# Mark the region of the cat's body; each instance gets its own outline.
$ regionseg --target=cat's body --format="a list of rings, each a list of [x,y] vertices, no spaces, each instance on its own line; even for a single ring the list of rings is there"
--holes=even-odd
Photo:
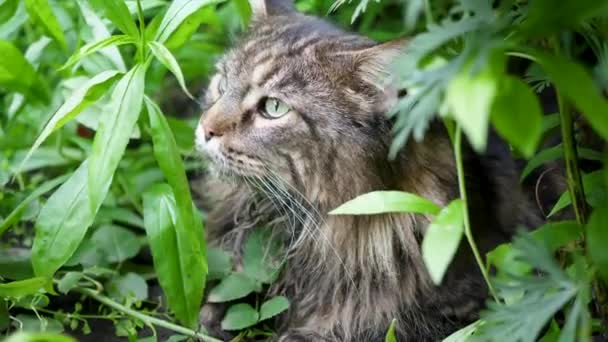
[[[361,216],[330,216],[328,212],[354,197],[375,190],[398,190],[416,193],[443,206],[459,196],[456,168],[449,138],[440,124],[433,124],[422,142],[409,142],[393,161],[388,159],[391,123],[384,115],[396,99],[397,93],[390,83],[385,83],[387,66],[402,48],[403,42],[379,45],[359,36],[345,33],[320,20],[292,12],[290,4],[267,1],[253,4],[255,19],[248,37],[222,60],[208,92],[208,104],[197,133],[197,146],[209,156],[219,177],[211,181],[204,192],[214,196],[208,225],[210,241],[239,255],[250,227],[269,224],[290,246],[286,265],[270,292],[287,296],[291,303],[290,310],[280,318],[279,341],[382,341],[392,319],[397,319],[396,329],[398,341],[417,341],[436,340],[475,320],[487,294],[487,289],[466,243],[462,244],[440,287],[433,285],[423,264],[419,247],[430,217],[405,214]],[[532,226],[537,218],[530,211],[530,201],[519,189],[516,170],[504,144],[490,142],[488,154],[480,158],[468,153],[466,167],[471,217],[475,238],[483,252],[508,239],[518,225]]]

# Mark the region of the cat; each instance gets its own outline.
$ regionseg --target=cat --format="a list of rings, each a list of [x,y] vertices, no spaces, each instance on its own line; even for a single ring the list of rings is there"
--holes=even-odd
[[[459,197],[456,167],[450,140],[441,123],[432,123],[422,141],[409,141],[393,160],[388,158],[392,124],[386,114],[398,100],[399,92],[389,66],[407,50],[407,39],[381,43],[342,30],[323,20],[297,12],[290,0],[251,0],[252,20],[248,34],[222,57],[206,92],[202,117],[196,131],[196,147],[210,162],[212,171],[203,190],[212,209],[207,221],[209,243],[231,250],[238,257],[250,228],[262,225],[270,226],[289,246],[285,266],[269,294],[283,294],[290,299],[290,309],[278,319],[276,341],[383,341],[391,320],[396,319],[396,336],[399,341],[435,341],[476,320],[488,294],[486,286],[467,244],[463,241],[440,286],[434,286],[422,261],[420,244],[431,218],[425,215],[395,214],[344,216],[327,215],[329,211],[358,196],[376,190],[400,190],[418,194],[442,206]],[[491,134],[487,152],[482,157],[466,150],[465,167],[473,233],[482,253],[509,239],[518,225],[537,226],[539,218],[529,197],[519,186],[517,170],[506,146]],[[205,323],[213,325],[209,316],[214,307],[206,304],[202,314]]]

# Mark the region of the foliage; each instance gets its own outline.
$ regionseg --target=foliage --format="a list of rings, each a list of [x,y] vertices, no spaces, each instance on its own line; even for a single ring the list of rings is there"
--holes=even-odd
[[[238,339],[272,335],[272,318],[289,308],[287,297],[262,298],[262,289],[276,280],[282,265],[282,248],[262,226],[247,238],[242,269],[235,266],[231,255],[217,248],[206,248],[202,214],[194,205],[187,176],[204,165],[192,157],[194,127],[198,119],[187,106],[211,71],[216,57],[232,42],[228,39],[248,24],[250,12],[246,1],[192,0],[77,0],[0,0],[0,153],[0,331],[24,331],[9,337],[10,341],[70,341],[61,331],[89,333],[91,318],[113,321],[116,335],[135,340],[159,327],[175,331],[174,341],[186,335],[216,342],[196,323],[207,279],[209,302],[229,304],[222,328],[235,331]],[[422,139],[432,120],[442,119],[452,136],[461,196],[443,207],[415,194],[390,191],[365,194],[332,211],[335,215],[395,213],[423,214],[433,219],[422,242],[423,259],[435,283],[440,283],[464,234],[493,295],[480,320],[448,337],[446,341],[483,340],[590,340],[591,336],[606,334],[608,267],[606,221],[607,172],[601,167],[608,130],[608,43],[608,7],[604,1],[563,0],[558,7],[549,0],[402,0],[362,1],[297,0],[295,5],[304,12],[329,16],[332,21],[381,41],[412,34],[406,53],[395,65],[402,86],[408,90],[391,115],[395,122],[391,157],[410,139]],[[483,153],[491,127],[511,145],[514,156],[530,159],[520,177],[524,183],[549,163],[562,160],[566,166],[568,188],[547,215],[555,221],[481,256],[470,228],[462,155],[463,143]],[[556,89],[559,104],[555,115],[544,115],[540,93],[549,87]],[[54,303],[74,293],[79,299],[68,308],[57,307]],[[167,302],[157,300],[150,292],[159,283]],[[602,143],[589,145],[588,125]],[[577,221],[561,221],[569,209],[574,209]],[[549,143],[556,130],[562,133],[562,144]],[[394,321],[385,340],[394,341]]]

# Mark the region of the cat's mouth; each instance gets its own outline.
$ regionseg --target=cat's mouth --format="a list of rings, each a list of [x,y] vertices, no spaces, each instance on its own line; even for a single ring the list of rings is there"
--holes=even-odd
[[[254,177],[263,175],[265,168],[263,163],[256,158],[245,153],[237,150],[231,147],[222,146],[221,142],[214,138],[201,144],[197,140],[197,148],[211,163],[211,169],[219,175],[235,177]]]

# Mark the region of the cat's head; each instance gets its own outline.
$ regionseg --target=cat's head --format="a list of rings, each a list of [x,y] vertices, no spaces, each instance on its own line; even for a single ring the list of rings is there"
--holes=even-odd
[[[281,180],[312,197],[331,196],[330,191],[359,192],[371,187],[381,187],[383,182],[379,177],[385,172],[390,136],[390,124],[385,115],[397,98],[397,90],[390,76],[389,67],[402,50],[404,40],[380,44],[361,36],[345,32],[319,19],[296,12],[290,0],[251,0],[253,16],[249,33],[218,62],[216,75],[212,78],[206,96],[206,102],[196,134],[197,147],[211,159],[214,168],[221,173],[254,181],[270,177]]]

